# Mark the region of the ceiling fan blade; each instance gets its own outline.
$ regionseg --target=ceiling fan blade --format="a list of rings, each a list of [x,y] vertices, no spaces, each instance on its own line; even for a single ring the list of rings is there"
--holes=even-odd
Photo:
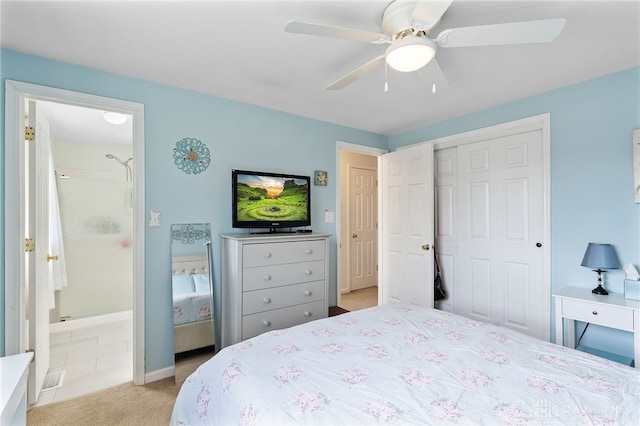
[[[566,19],[562,18],[510,23],[467,27],[449,29],[440,33],[436,39],[439,46],[444,48],[455,47],[481,46],[552,42],[562,31],[566,23]]]
[[[389,41],[389,36],[383,34],[372,32],[348,28],[303,22],[295,21],[290,21],[285,26],[284,31],[286,32],[336,38],[380,44],[385,43]]]
[[[362,77],[374,69],[378,66],[384,63],[385,59],[385,55],[380,55],[351,72],[333,83],[325,88],[328,90],[338,90],[343,88],[351,83],[356,80]]]
[[[430,85],[430,89],[435,93],[440,91],[444,89],[450,88],[450,84],[436,59],[434,58],[424,67],[416,71],[421,80],[425,81]]]
[[[410,19],[413,28],[420,30],[427,31],[437,24],[442,16],[450,6],[454,0],[423,1],[417,0]]]

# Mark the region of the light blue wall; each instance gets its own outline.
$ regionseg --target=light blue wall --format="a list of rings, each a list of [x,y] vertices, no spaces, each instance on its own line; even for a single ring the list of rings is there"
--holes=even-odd
[[[170,337],[172,324],[170,290],[170,224],[175,223],[212,223],[215,280],[220,280],[219,233],[233,232],[230,209],[232,168],[266,171],[279,171],[310,176],[317,169],[328,171],[329,185],[325,187],[312,186],[312,230],[335,235],[335,224],[324,224],[324,209],[335,211],[336,140],[386,149],[387,138],[383,136],[171,87],[94,70],[3,49],[0,53],[0,69],[2,84],[0,110],[0,133],[2,137],[0,161],[0,175],[3,207],[1,215],[0,256],[4,260],[4,210],[15,206],[4,206],[4,80],[9,79],[142,103],[145,107],[145,121],[146,209],[161,211],[161,227],[146,229],[146,295],[145,299],[146,323],[146,371],[150,372],[173,365],[173,347]],[[212,163],[206,171],[198,175],[188,175],[174,167],[172,155],[176,142],[185,137],[198,138],[211,149]],[[330,298],[336,300],[336,239],[331,237]],[[0,354],[4,356],[4,285],[0,285]],[[4,277],[4,261],[0,269],[0,276]]]
[[[579,265],[588,242],[613,243],[622,264],[631,263],[637,266],[640,262],[640,205],[633,203],[632,131],[640,128],[640,68],[636,67],[606,76],[415,130],[389,137],[390,151],[402,146],[545,113],[551,114],[551,277],[552,291],[568,286],[591,288],[596,286],[595,273]],[[633,355],[631,334],[591,326],[582,341],[585,345],[629,356]],[[621,270],[606,273],[607,288],[614,293],[623,293],[623,274]]]
[[[146,371],[155,371],[173,364],[172,342],[166,337],[171,330],[170,297],[170,223],[211,223],[213,236],[231,231],[230,193],[230,169],[237,168],[277,171],[311,175],[315,169],[329,170],[329,186],[312,188],[313,208],[313,231],[335,234],[335,225],[323,223],[323,210],[335,210],[335,141],[343,141],[393,150],[401,146],[547,112],[551,113],[551,154],[552,286],[554,290],[569,285],[592,288],[595,280],[593,272],[579,266],[587,241],[610,242],[616,246],[621,262],[639,263],[640,207],[633,202],[631,132],[640,126],[640,67],[402,134],[387,137],[167,86],[98,71],[3,49],[0,53],[0,97],[4,101],[4,79],[10,79],[143,103],[145,107],[146,210],[160,210],[162,227],[146,229]],[[212,165],[200,175],[186,175],[173,166],[172,153],[176,141],[185,137],[196,137],[208,145],[212,155]],[[624,354],[630,354],[630,338],[627,334],[591,329],[583,342]],[[4,104],[0,103],[0,174],[3,209],[0,218],[0,257],[4,258],[4,210],[13,206],[4,206]],[[336,239],[331,238],[331,301],[336,299]],[[0,355],[4,355],[4,285],[0,285]],[[610,290],[622,292],[622,272],[607,273]],[[219,281],[219,238],[213,240],[215,279]],[[0,276],[4,278],[4,266],[2,262]]]

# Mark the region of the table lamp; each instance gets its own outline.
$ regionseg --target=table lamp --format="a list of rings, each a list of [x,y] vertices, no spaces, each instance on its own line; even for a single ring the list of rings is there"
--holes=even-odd
[[[609,293],[602,287],[602,274],[603,270],[618,269],[621,267],[612,244],[589,243],[582,261],[581,266],[591,268],[597,275],[598,286],[592,290],[592,293],[602,295],[606,295]]]

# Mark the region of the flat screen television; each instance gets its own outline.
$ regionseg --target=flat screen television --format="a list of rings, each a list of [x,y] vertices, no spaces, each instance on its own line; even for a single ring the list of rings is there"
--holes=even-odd
[[[289,228],[311,226],[310,176],[305,176],[288,174],[239,170],[232,170],[232,227],[237,228],[244,228],[265,229],[269,232],[275,232],[279,228]]]

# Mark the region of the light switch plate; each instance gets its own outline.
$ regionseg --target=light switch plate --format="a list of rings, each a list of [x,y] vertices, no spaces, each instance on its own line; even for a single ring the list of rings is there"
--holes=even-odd
[[[334,223],[335,221],[335,212],[331,211],[325,210],[325,223]]]
[[[160,211],[155,211],[151,210],[150,212],[149,210],[149,227],[160,227],[160,215],[161,215]]]

